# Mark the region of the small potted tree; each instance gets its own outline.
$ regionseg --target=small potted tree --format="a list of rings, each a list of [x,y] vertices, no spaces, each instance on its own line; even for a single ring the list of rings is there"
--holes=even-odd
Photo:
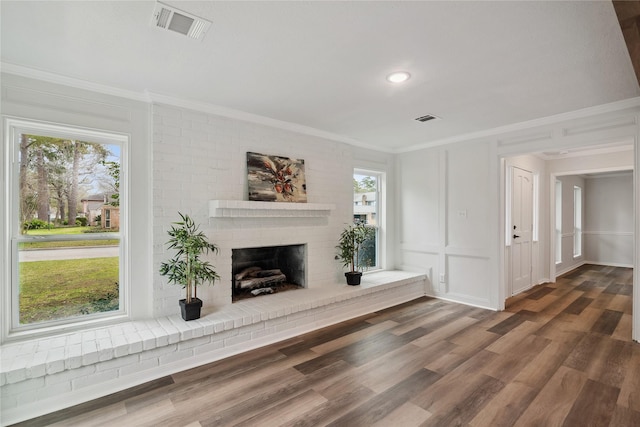
[[[182,317],[186,321],[200,318],[202,302],[197,296],[197,286],[203,283],[213,284],[219,277],[214,268],[208,261],[203,261],[198,257],[211,251],[217,253],[218,249],[214,244],[210,243],[205,235],[188,215],[179,214],[182,220],[174,224],[168,232],[170,238],[166,243],[169,249],[176,249],[177,251],[174,257],[167,262],[161,263],[160,274],[168,277],[169,283],[181,285],[186,291],[186,298],[179,301]]]
[[[361,261],[359,255],[363,245],[367,240],[375,237],[375,228],[366,226],[364,223],[357,223],[353,224],[349,224],[342,232],[339,239],[339,243],[336,247],[338,250],[337,258],[342,262],[344,267],[350,267],[350,271],[344,273],[348,285],[360,285],[361,280],[363,263]]]

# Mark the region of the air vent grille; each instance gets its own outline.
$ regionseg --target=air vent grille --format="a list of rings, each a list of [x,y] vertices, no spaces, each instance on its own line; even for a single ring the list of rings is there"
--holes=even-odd
[[[416,121],[425,122],[432,120],[440,119],[438,117],[431,115],[425,115],[415,119]]]
[[[204,19],[177,9],[157,1],[152,18],[151,25],[158,28],[172,31],[186,36],[193,39],[202,40],[207,31],[210,27],[212,23]]]

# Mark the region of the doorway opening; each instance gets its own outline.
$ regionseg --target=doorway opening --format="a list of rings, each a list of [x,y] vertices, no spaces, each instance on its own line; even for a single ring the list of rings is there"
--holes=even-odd
[[[636,244],[635,182],[633,170],[635,155],[635,142],[622,143],[543,153],[531,153],[509,156],[501,156],[501,183],[503,190],[503,211],[504,249],[502,253],[502,289],[505,307],[509,298],[520,293],[528,294],[537,290],[536,285],[553,283],[581,266],[591,266],[593,270],[612,268],[628,268],[633,277],[635,264],[634,251]],[[531,201],[532,235],[529,256],[526,247],[522,250],[512,247],[514,235],[521,236],[513,227],[513,216],[518,214],[513,205],[518,199],[512,193],[520,169],[538,176],[539,182]],[[528,285],[526,271],[516,268],[527,263],[521,261],[522,256],[531,261],[531,276]],[[606,153],[617,153],[611,156],[622,159],[617,165],[606,159]],[[593,194],[605,196],[593,201]],[[593,204],[601,206],[600,210],[593,210]],[[519,284],[518,280],[523,277],[525,282]],[[618,205],[614,205],[612,200],[617,200]]]

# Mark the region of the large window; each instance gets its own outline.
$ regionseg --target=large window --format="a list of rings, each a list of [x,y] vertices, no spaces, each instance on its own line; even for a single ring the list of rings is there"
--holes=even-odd
[[[574,186],[574,231],[573,254],[574,257],[580,257],[582,254],[582,192],[581,187]]]
[[[126,205],[121,179],[126,177],[123,160],[128,138],[125,136],[42,123],[9,120],[7,140],[12,142],[11,153],[13,159],[10,180],[11,286],[10,294],[11,330],[17,331],[107,317],[124,313],[123,255],[123,229],[127,227],[122,220]]]
[[[364,248],[358,256],[360,260],[360,265],[366,266],[366,269],[381,269],[380,254],[381,226],[381,201],[382,173],[360,170],[355,170],[353,177],[354,192],[353,205],[353,217],[354,223],[362,223],[375,229],[376,231],[375,236],[364,244]]]

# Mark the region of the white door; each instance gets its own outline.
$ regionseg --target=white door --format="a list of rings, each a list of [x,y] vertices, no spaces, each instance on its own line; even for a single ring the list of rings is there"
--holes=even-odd
[[[512,285],[511,289],[513,295],[517,294],[531,287],[532,283],[532,241],[533,219],[533,176],[531,172],[514,167],[512,168],[512,215],[511,222],[512,226],[511,235],[511,248],[512,270],[511,281]]]

